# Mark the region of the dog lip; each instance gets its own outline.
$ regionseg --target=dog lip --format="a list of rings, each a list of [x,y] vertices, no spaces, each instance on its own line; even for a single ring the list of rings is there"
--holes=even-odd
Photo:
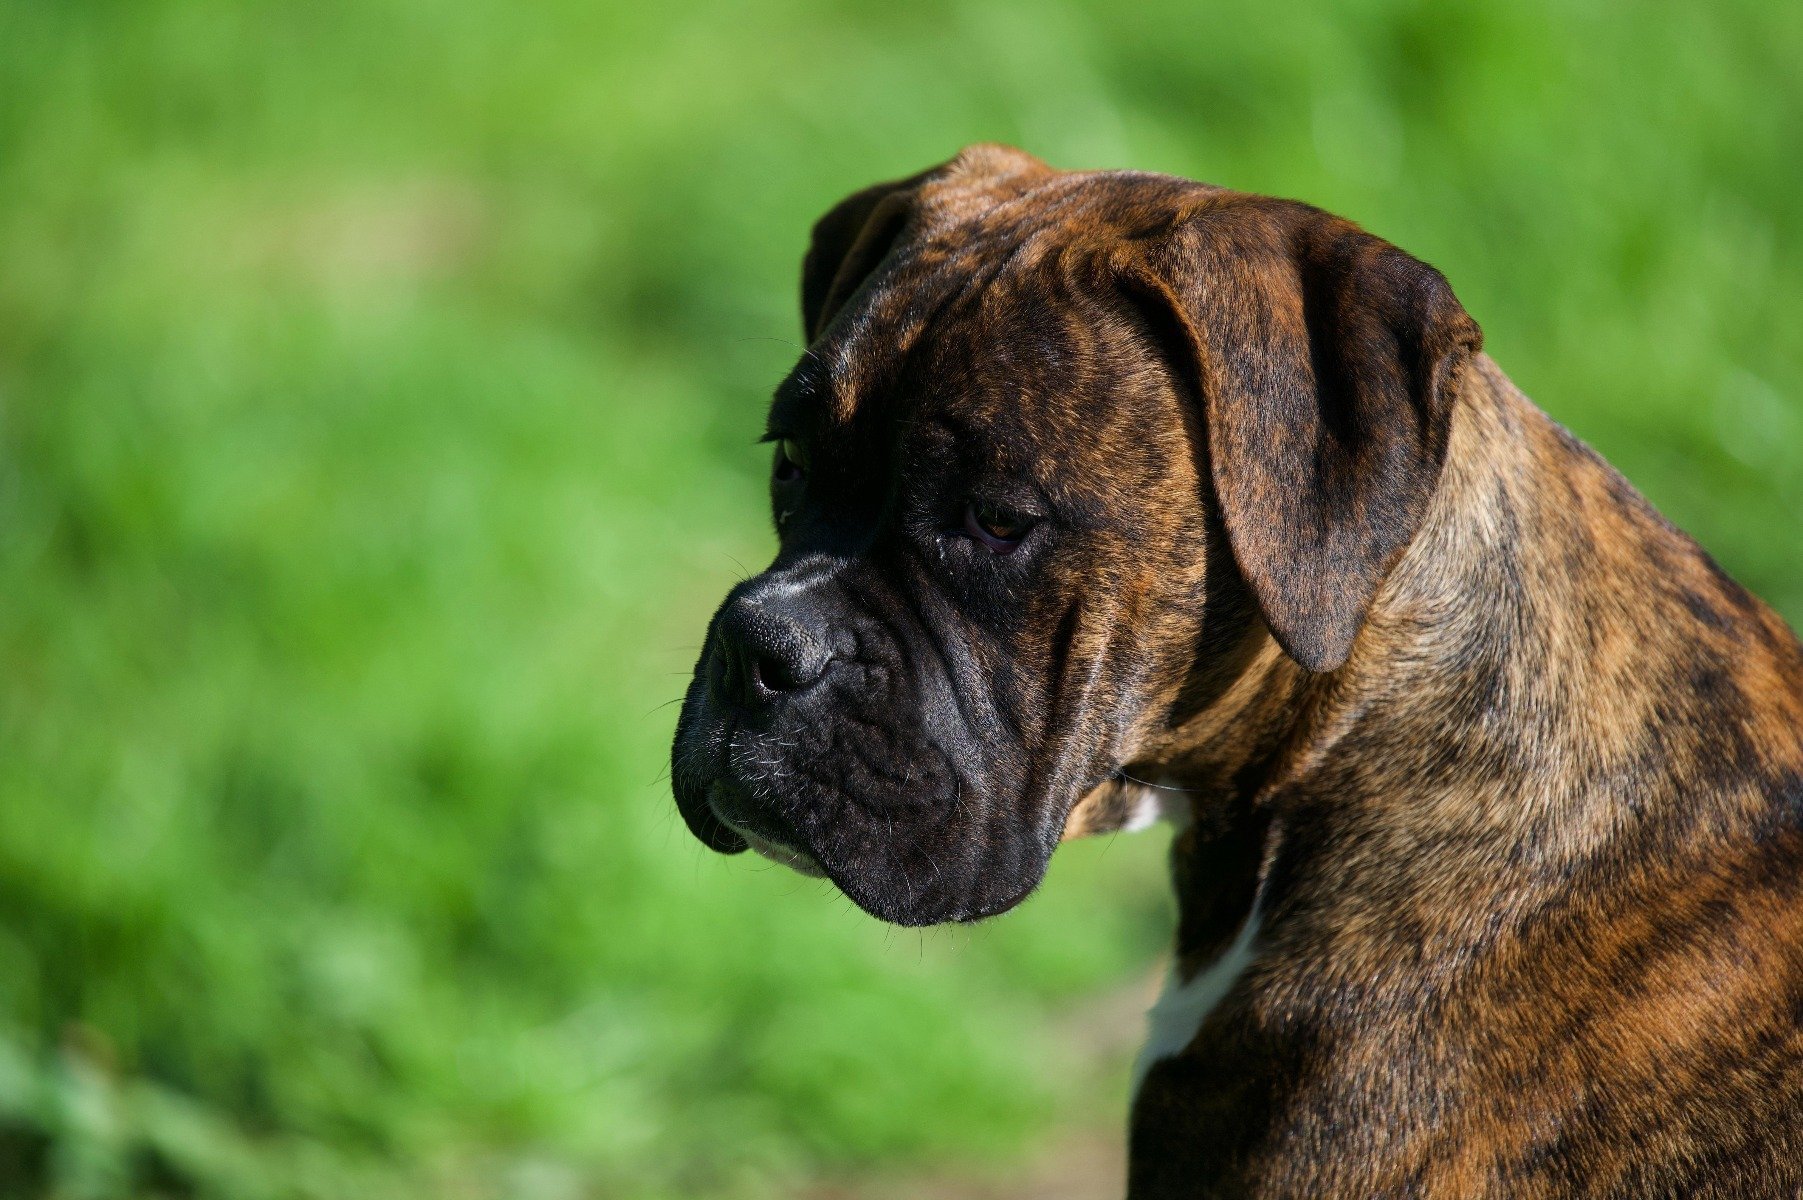
[[[729,855],[738,854],[747,849],[747,845],[739,833],[723,820],[709,798],[711,786],[699,781],[690,781],[678,770],[673,781],[677,809],[692,833],[702,844],[718,853]]]
[[[729,828],[743,838],[751,849],[767,859],[789,868],[806,877],[813,878],[826,878],[827,874],[823,867],[810,855],[802,851],[762,837],[728,822]]]
[[[828,873],[812,855],[767,831],[761,832],[751,827],[752,822],[732,801],[732,791],[725,781],[717,781],[708,789],[708,809],[725,829],[761,856],[811,878],[826,878]]]

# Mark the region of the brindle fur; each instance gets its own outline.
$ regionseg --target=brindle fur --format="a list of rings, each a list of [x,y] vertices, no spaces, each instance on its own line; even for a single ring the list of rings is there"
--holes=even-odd
[[[1480,351],[1478,330],[1433,269],[1319,210],[1154,175],[1056,172],[1016,150],[976,146],[940,169],[852,196],[818,225],[802,283],[810,352],[778,396],[778,432],[807,439],[816,463],[801,495],[777,492],[782,549],[766,578],[803,588],[828,562],[834,580],[796,620],[847,629],[824,684],[775,708],[742,712],[721,684],[716,628],[684,710],[674,773],[683,814],[718,849],[743,848],[708,799],[735,796],[737,822],[810,854],[860,905],[911,923],[998,912],[1031,891],[1057,838],[1119,828],[1152,777],[1188,798],[1194,817],[1173,842],[1178,974],[1192,976],[1223,949],[1262,892],[1259,955],[1177,1056],[1152,1064],[1132,1108],[1129,1197],[1803,1196],[1803,653],[1792,633],[1588,449],[1535,408]],[[936,542],[961,496],[1002,479],[1028,490],[1046,510],[1029,557],[988,559]]]

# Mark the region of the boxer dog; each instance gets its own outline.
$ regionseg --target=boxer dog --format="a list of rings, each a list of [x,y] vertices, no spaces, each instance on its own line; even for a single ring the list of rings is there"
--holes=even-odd
[[[1795,1197],[1803,1195],[1803,653],[1792,632],[1590,450],[1540,412],[1481,351],[1481,332],[1437,271],[1350,223],[1308,206],[1147,173],[1061,173],[1014,149],[981,145],[922,175],[856,192],[819,220],[801,274],[807,351],[777,390],[767,420],[777,555],[769,569],[733,589],[714,619],[677,728],[672,782],[681,813],[702,842],[728,854],[748,847],[833,883],[873,916],[908,925],[974,920],[1007,910],[1033,891],[1060,839],[1171,818],[1178,917],[1171,982],[1155,1009],[1132,1105],[1128,1194],[1135,1200],[1205,1197]]]

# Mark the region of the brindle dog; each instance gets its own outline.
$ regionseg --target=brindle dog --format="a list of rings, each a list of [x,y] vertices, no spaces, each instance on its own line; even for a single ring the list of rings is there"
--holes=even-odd
[[[1011,148],[974,147],[941,168],[854,194],[817,223],[801,281],[808,351],[779,389],[769,417],[778,554],[770,569],[734,589],[714,621],[677,729],[674,791],[692,830],[716,850],[754,848],[831,880],[872,915],[907,925],[984,918],[1031,892],[1060,838],[1135,825],[1155,810],[1180,818],[1172,862],[1180,913],[1172,987],[1158,1007],[1133,1106],[1129,1194],[1136,1200],[1183,1197],[1803,1196],[1803,653],[1792,633],[1591,451],[1539,412],[1480,351],[1481,333],[1437,271],[1347,222],[1310,207],[1152,174],[1058,172]]]

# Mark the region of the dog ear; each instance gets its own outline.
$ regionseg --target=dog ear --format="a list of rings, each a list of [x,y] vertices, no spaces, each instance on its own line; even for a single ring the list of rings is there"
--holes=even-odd
[[[1292,658],[1311,671],[1329,671],[1345,663],[1379,586],[1423,523],[1445,461],[1451,413],[1464,371],[1481,344],[1481,332],[1438,271],[1345,220],[1294,202],[1234,197],[1175,220],[1148,252],[1149,284],[1161,307],[1174,315],[1204,408],[1210,475],[1234,557],[1277,641]]]
[[[804,337],[812,343],[843,304],[850,297],[893,247],[910,215],[912,194],[930,171],[906,179],[873,185],[844,198],[815,223],[802,267],[801,296]]]

